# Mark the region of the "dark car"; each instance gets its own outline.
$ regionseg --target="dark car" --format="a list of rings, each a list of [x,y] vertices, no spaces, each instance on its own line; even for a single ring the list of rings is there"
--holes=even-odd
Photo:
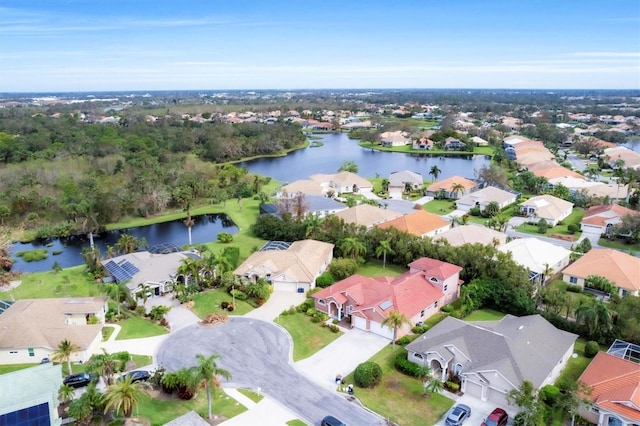
[[[508,419],[508,415],[505,410],[499,408],[495,408],[484,421],[481,426],[506,426]]]
[[[462,404],[458,404],[450,411],[444,423],[448,426],[457,426],[461,425],[470,417],[471,413],[471,409],[469,406]]]
[[[118,381],[123,381],[127,379],[128,378],[130,378],[132,383],[134,383],[140,381],[144,381],[148,380],[151,376],[151,375],[148,371],[142,370],[135,370],[126,373],[122,375],[118,378]]]
[[[324,417],[321,423],[321,426],[345,426],[347,425],[340,420],[330,415]]]
[[[76,388],[86,386],[94,380],[95,376],[87,373],[77,373],[79,374],[74,374],[66,376],[63,381],[63,384],[67,385],[71,387]]]

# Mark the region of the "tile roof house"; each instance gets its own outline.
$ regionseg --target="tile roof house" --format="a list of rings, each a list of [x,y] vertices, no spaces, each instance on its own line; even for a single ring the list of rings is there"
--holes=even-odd
[[[277,198],[281,198],[285,196],[292,197],[299,193],[307,195],[317,195],[324,196],[327,192],[327,188],[322,186],[319,182],[312,180],[297,180],[281,187],[278,191],[276,195]]]
[[[285,250],[271,249],[266,246],[261,250],[252,254],[233,273],[252,281],[263,278],[272,283],[275,290],[294,291],[307,291],[315,287],[315,279],[326,271],[333,257],[333,244],[308,239],[294,242]]]
[[[571,251],[557,245],[535,238],[517,238],[497,248],[503,252],[510,252],[514,261],[529,270],[531,280],[545,280],[550,277],[545,275],[545,271],[548,265],[552,276],[558,273],[569,264],[570,260]]]
[[[600,234],[609,234],[612,228],[616,225],[622,222],[622,218],[627,215],[636,215],[640,213],[617,204],[606,204],[608,205],[593,206],[588,209],[580,223],[582,231],[585,232]]]
[[[445,198],[456,199],[468,194],[477,189],[480,185],[476,182],[459,176],[452,176],[452,177],[435,182],[427,187],[427,195]],[[459,192],[454,192],[453,189],[459,184],[465,189]]]
[[[424,184],[422,174],[406,170],[401,171],[393,172],[389,175],[389,191],[392,191],[393,189],[403,191],[406,184],[410,184],[412,189],[416,190],[421,189]]]
[[[585,179],[584,176],[565,167],[558,165],[558,166],[541,169],[533,171],[534,175],[538,177],[543,177],[549,180],[561,177],[565,177],[570,176],[579,179]]]
[[[451,224],[440,216],[421,209],[413,212],[387,221],[376,225],[380,229],[394,228],[400,231],[421,237],[433,237],[449,229]]]
[[[411,142],[407,134],[403,131],[399,130],[392,132],[384,132],[380,134],[380,141],[382,146],[391,147],[408,145]]]
[[[0,364],[37,363],[43,358],[50,358],[60,342],[66,339],[79,346],[80,350],[72,354],[71,360],[75,362],[80,361],[87,362],[103,337],[101,332],[108,307],[108,297],[82,297],[75,298],[23,299],[15,302],[0,315]],[[93,317],[97,319],[98,324],[89,324],[88,320]]]
[[[571,214],[574,204],[551,195],[546,194],[533,197],[520,204],[520,211],[536,222],[540,219],[543,219],[552,227],[557,225],[561,221],[568,217]]]
[[[459,274],[462,268],[458,266],[430,258],[421,258],[409,264],[410,270],[395,278],[385,277],[373,278],[355,275],[340,281],[312,295],[317,310],[327,313],[330,317],[340,320],[350,318],[351,327],[371,332],[392,339],[394,331],[382,323],[391,311],[400,311],[411,321],[411,326],[407,325],[398,330],[397,337],[407,334],[412,326],[438,312],[440,307],[457,300],[459,296],[459,288],[462,283],[459,279]]]
[[[464,393],[499,406],[508,406],[506,398],[509,391],[516,389],[526,380],[532,383],[535,389],[539,389],[548,384],[553,384],[567,363],[573,352],[577,335],[557,329],[540,315],[533,315],[521,317],[507,315],[498,321],[467,322],[451,317],[447,317],[424,334],[406,346],[408,360],[418,364],[427,364],[442,381],[448,380],[449,374],[457,374],[461,380],[461,389]]]
[[[492,186],[489,186],[459,198],[456,202],[456,208],[459,210],[468,211],[474,207],[478,207],[482,211],[484,211],[489,203],[496,202],[501,210],[502,209],[516,202],[518,194],[513,192],[506,191]]]
[[[315,174],[310,176],[311,180],[319,183],[327,190],[332,190],[336,193],[354,193],[368,191],[372,191],[374,185],[369,181],[354,173],[346,171],[343,171],[335,174]]]
[[[464,244],[472,244],[493,245],[498,246],[506,244],[507,240],[507,235],[487,227],[474,224],[469,224],[467,225],[457,226],[441,233],[434,240],[446,240],[451,246],[460,246]]]
[[[638,296],[640,291],[640,258],[635,257],[623,252],[612,249],[595,248],[590,250],[569,266],[563,270],[563,280],[568,283],[584,287],[584,282],[589,276],[593,275],[602,276],[612,282],[617,286],[619,295],[623,296],[627,294]]]
[[[578,380],[588,387],[589,392],[581,396],[590,402],[591,406],[587,409],[583,408],[579,411],[580,416],[594,424],[603,425],[623,425],[628,426],[640,424],[640,364],[603,352],[598,352]]]
[[[434,142],[430,139],[426,137],[422,137],[418,139],[413,141],[412,148],[418,150],[418,149],[423,150],[430,150],[434,147]]]
[[[384,209],[380,207],[373,206],[370,204],[358,204],[358,205],[336,213],[335,216],[340,218],[346,222],[344,223],[351,223],[368,228],[372,228],[378,224],[395,218],[403,214],[392,210]]]

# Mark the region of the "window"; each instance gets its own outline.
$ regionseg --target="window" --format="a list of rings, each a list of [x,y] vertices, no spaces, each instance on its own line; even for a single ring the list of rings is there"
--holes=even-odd
[[[18,354],[18,351],[10,351],[9,353],[12,355]]]
[[[354,305],[348,305],[347,309],[347,313],[351,313],[352,312],[354,307],[352,306]]]
[[[463,368],[462,364],[458,363],[456,363],[454,367],[454,371],[455,375],[459,375],[463,370]]]
[[[430,277],[430,279],[428,279],[432,282],[436,282],[437,284],[438,280],[436,277],[435,277]]]
[[[443,292],[444,290],[446,292],[448,288],[448,286],[446,283],[443,288]]]
[[[417,353],[416,354],[415,352],[414,357],[422,360],[423,358],[423,356],[421,354]]]
[[[424,318],[425,312],[423,309],[420,313],[420,315],[422,318],[423,316]]]
[[[434,308],[437,308],[438,306],[438,302],[437,300],[434,304]]]
[[[33,357],[35,356],[34,349],[32,348],[28,348],[28,353],[29,357]]]
[[[322,306],[326,305],[326,301],[322,299],[320,299],[319,301],[318,299],[318,304],[320,305],[324,305]]]
[[[575,277],[571,276],[569,280],[570,283],[573,284],[577,284],[577,277]]]

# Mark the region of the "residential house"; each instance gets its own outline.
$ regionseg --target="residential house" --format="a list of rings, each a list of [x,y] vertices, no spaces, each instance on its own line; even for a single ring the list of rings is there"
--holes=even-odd
[[[62,420],[59,416],[58,409],[59,404],[58,393],[63,383],[62,368],[61,364],[46,363],[0,375],[0,425],[15,425],[19,426],[36,425],[58,426],[62,424]]]
[[[346,205],[328,197],[317,195],[303,195],[300,201],[300,206],[297,202],[291,203],[280,202],[276,206],[278,216],[283,214],[286,210],[295,217],[296,211],[299,207],[303,212],[304,217],[311,216],[322,218],[335,213],[343,211],[347,209]]]
[[[617,345],[626,345],[630,350],[639,351],[639,346],[616,340],[608,352],[598,352],[581,375],[578,380],[586,388],[578,395],[591,403],[586,407],[580,407],[579,415],[592,424],[603,426],[613,425],[618,426],[632,426],[640,424],[640,396],[638,392],[640,385],[640,364],[631,360],[626,353],[620,353],[616,350],[612,350]]]
[[[451,137],[447,137],[444,142],[443,147],[446,150],[451,150],[460,151],[465,149],[467,145],[463,142],[455,138]]]
[[[437,241],[446,241],[452,246],[461,246],[465,244],[478,244],[496,246],[500,246],[506,244],[507,240],[507,235],[484,226],[473,224],[468,224],[454,227],[439,234],[435,239]]]
[[[452,176],[452,177],[435,182],[427,187],[427,195],[433,196],[439,198],[457,199],[470,193],[478,189],[479,185],[477,182],[458,176]],[[455,189],[459,188],[459,190]]]
[[[640,168],[640,154],[626,147],[622,146],[616,146],[616,147],[604,149],[604,154],[608,160],[610,166],[615,168],[617,166],[616,162],[620,160],[624,161],[624,167],[627,168],[637,169]]]
[[[422,137],[418,139],[413,141],[412,148],[416,150],[429,150],[433,149],[434,143],[431,139],[429,139],[426,137]]]
[[[449,229],[450,223],[438,215],[420,209],[413,212],[387,221],[376,225],[380,229],[394,228],[400,231],[421,237],[433,237]]]
[[[472,208],[476,207],[483,211],[486,209],[487,205],[493,202],[497,203],[500,209],[502,209],[516,202],[519,194],[514,192],[507,191],[491,186],[489,186],[459,198],[456,202],[456,209],[469,212]]]
[[[367,204],[360,204],[358,205],[336,213],[335,216],[341,218],[344,222],[366,227],[368,230],[377,224],[382,223],[400,216],[403,214],[393,210],[385,209]]]
[[[529,279],[536,282],[541,282],[553,276],[558,273],[569,264],[570,260],[571,251],[557,245],[549,243],[537,238],[517,238],[497,248],[503,252],[510,252],[514,261],[529,270],[530,274]]]
[[[588,209],[580,223],[582,231],[587,233],[601,235],[610,235],[614,226],[620,224],[626,215],[638,215],[640,213],[617,204],[606,204],[608,205],[593,206]]]
[[[473,136],[471,139],[471,143],[472,141],[476,146],[480,147],[485,146],[489,146],[489,142],[486,140],[482,138],[477,136]]]
[[[337,194],[348,193],[371,192],[373,189],[373,184],[366,179],[361,177],[354,173],[345,171],[334,174],[315,174],[310,176],[311,181],[318,183],[325,189],[325,192],[332,191]]]
[[[572,264],[563,270],[563,281],[573,285],[578,285],[584,288],[585,280],[590,276],[594,275],[603,277],[614,283],[618,290],[618,295],[623,296],[628,294],[638,296],[640,289],[640,258],[628,254],[618,250],[610,249],[593,248],[586,253]]]
[[[324,196],[327,192],[327,188],[322,185],[318,182],[313,180],[298,180],[283,186],[279,190],[276,195],[277,198],[289,197],[293,197],[299,193],[307,195],[315,195]]]
[[[387,147],[394,147],[407,145],[411,142],[406,132],[398,130],[393,132],[384,132],[380,134],[380,141],[382,146]]]
[[[572,213],[573,203],[558,198],[551,195],[547,194],[533,197],[520,204],[520,212],[524,214],[536,222],[543,218],[551,227],[555,226],[561,221],[568,217]]]
[[[451,317],[447,317],[424,334],[406,346],[408,360],[420,365],[427,364],[439,379],[444,381],[456,375],[460,378],[462,392],[497,406],[508,407],[507,394],[512,390],[517,390],[524,380],[531,382],[535,390],[554,383],[573,353],[575,340],[578,336],[556,328],[539,315],[533,315],[521,317],[507,315],[498,321],[467,322]]]
[[[291,243],[267,244],[259,251],[251,254],[233,273],[251,281],[256,281],[260,277],[273,284],[275,290],[305,292],[315,287],[315,279],[326,271],[333,258],[333,244],[308,239]]]
[[[393,172],[389,175],[389,192],[398,191],[403,192],[408,184],[412,190],[420,190],[424,184],[422,175],[419,173],[406,170],[401,171]]]
[[[44,358],[50,358],[62,340],[68,340],[81,348],[72,354],[71,360],[77,362],[86,362],[102,340],[102,329],[108,307],[108,297],[81,297],[73,298],[23,299],[15,301],[0,316],[0,365],[28,363],[38,363]]]
[[[382,324],[391,311],[397,311],[405,315],[411,323],[398,329],[397,337],[407,334],[413,325],[426,320],[443,306],[456,300],[459,296],[459,286],[463,283],[459,279],[461,267],[430,258],[421,258],[409,264],[410,270],[395,278],[387,277],[372,278],[359,275],[354,275],[338,282],[312,295],[316,309],[327,314],[332,318],[340,320],[349,317],[351,327],[371,332],[389,338],[393,338],[393,330]]]

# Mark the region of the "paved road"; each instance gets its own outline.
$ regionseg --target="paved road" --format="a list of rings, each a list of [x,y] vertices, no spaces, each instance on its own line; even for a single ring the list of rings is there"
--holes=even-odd
[[[334,415],[350,425],[373,425],[382,424],[382,419],[336,393],[323,388],[297,371],[291,363],[291,351],[292,345],[289,335],[282,329],[276,325],[255,319],[234,317],[227,323],[213,327],[196,325],[188,326],[171,334],[162,344],[157,354],[157,362],[169,370],[175,370],[185,366],[195,365],[195,354],[200,353],[207,355],[215,353],[221,355],[218,365],[232,373],[232,381],[223,385],[256,389],[279,402],[309,424],[318,425],[323,417],[328,414]]]
[[[584,171],[587,167],[587,166],[584,160],[579,157],[575,153],[569,152],[567,154],[567,161],[570,162],[573,168],[578,171]]]

